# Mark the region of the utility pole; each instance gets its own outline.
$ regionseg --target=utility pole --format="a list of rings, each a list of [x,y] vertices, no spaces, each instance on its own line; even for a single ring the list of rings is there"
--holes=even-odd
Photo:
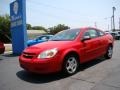
[[[120,16],[119,18],[119,31],[120,29]]]
[[[113,31],[115,31],[115,24],[114,15],[114,11],[117,9],[114,7],[112,7],[113,11],[113,17],[112,15],[113,19]]]
[[[112,15],[111,18],[111,32],[113,29],[112,19]]]
[[[110,19],[109,23],[110,22],[108,25],[108,30],[111,30],[112,32],[113,28],[113,16],[105,18],[104,17],[105,20]],[[109,27],[109,25],[110,25],[110,26]]]
[[[95,21],[94,24],[95,28],[97,28],[97,23]]]
[[[109,30],[109,23],[108,25],[108,32]]]

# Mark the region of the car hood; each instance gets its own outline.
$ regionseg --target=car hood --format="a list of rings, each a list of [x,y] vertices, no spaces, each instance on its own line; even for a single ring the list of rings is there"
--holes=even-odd
[[[31,46],[25,49],[24,52],[35,53],[39,53],[46,50],[56,48],[60,49],[71,46],[73,43],[73,41],[47,41],[49,42],[45,42]]]

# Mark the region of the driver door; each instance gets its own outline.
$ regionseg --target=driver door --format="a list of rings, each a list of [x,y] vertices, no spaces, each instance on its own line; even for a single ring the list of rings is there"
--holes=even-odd
[[[83,40],[85,36],[86,38],[86,36],[90,37],[90,39],[83,41],[82,44],[83,48],[81,49],[84,51],[83,58],[83,62],[85,62],[96,58],[99,54],[98,50],[99,46],[99,41],[97,37],[98,37],[98,35],[97,31],[92,29],[93,30],[87,30],[83,35]]]

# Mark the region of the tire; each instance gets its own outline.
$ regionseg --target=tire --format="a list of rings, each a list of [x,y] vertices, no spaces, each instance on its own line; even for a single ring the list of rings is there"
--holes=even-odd
[[[107,59],[113,58],[112,57],[113,51],[113,47],[111,46],[109,46],[105,55],[103,56]]]
[[[120,40],[120,37],[117,39]]]
[[[65,57],[64,60],[62,68],[63,73],[67,75],[71,75],[75,74],[78,70],[79,66],[79,62],[77,56],[73,55],[69,55]]]

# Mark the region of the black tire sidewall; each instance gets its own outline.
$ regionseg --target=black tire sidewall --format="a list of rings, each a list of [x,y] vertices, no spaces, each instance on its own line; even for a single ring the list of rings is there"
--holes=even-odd
[[[107,53],[105,54],[105,58],[108,59],[112,58],[112,55],[111,56],[107,55],[109,54],[109,49],[111,48],[112,49],[112,53],[113,55],[113,47],[111,46],[109,46],[107,50]]]

